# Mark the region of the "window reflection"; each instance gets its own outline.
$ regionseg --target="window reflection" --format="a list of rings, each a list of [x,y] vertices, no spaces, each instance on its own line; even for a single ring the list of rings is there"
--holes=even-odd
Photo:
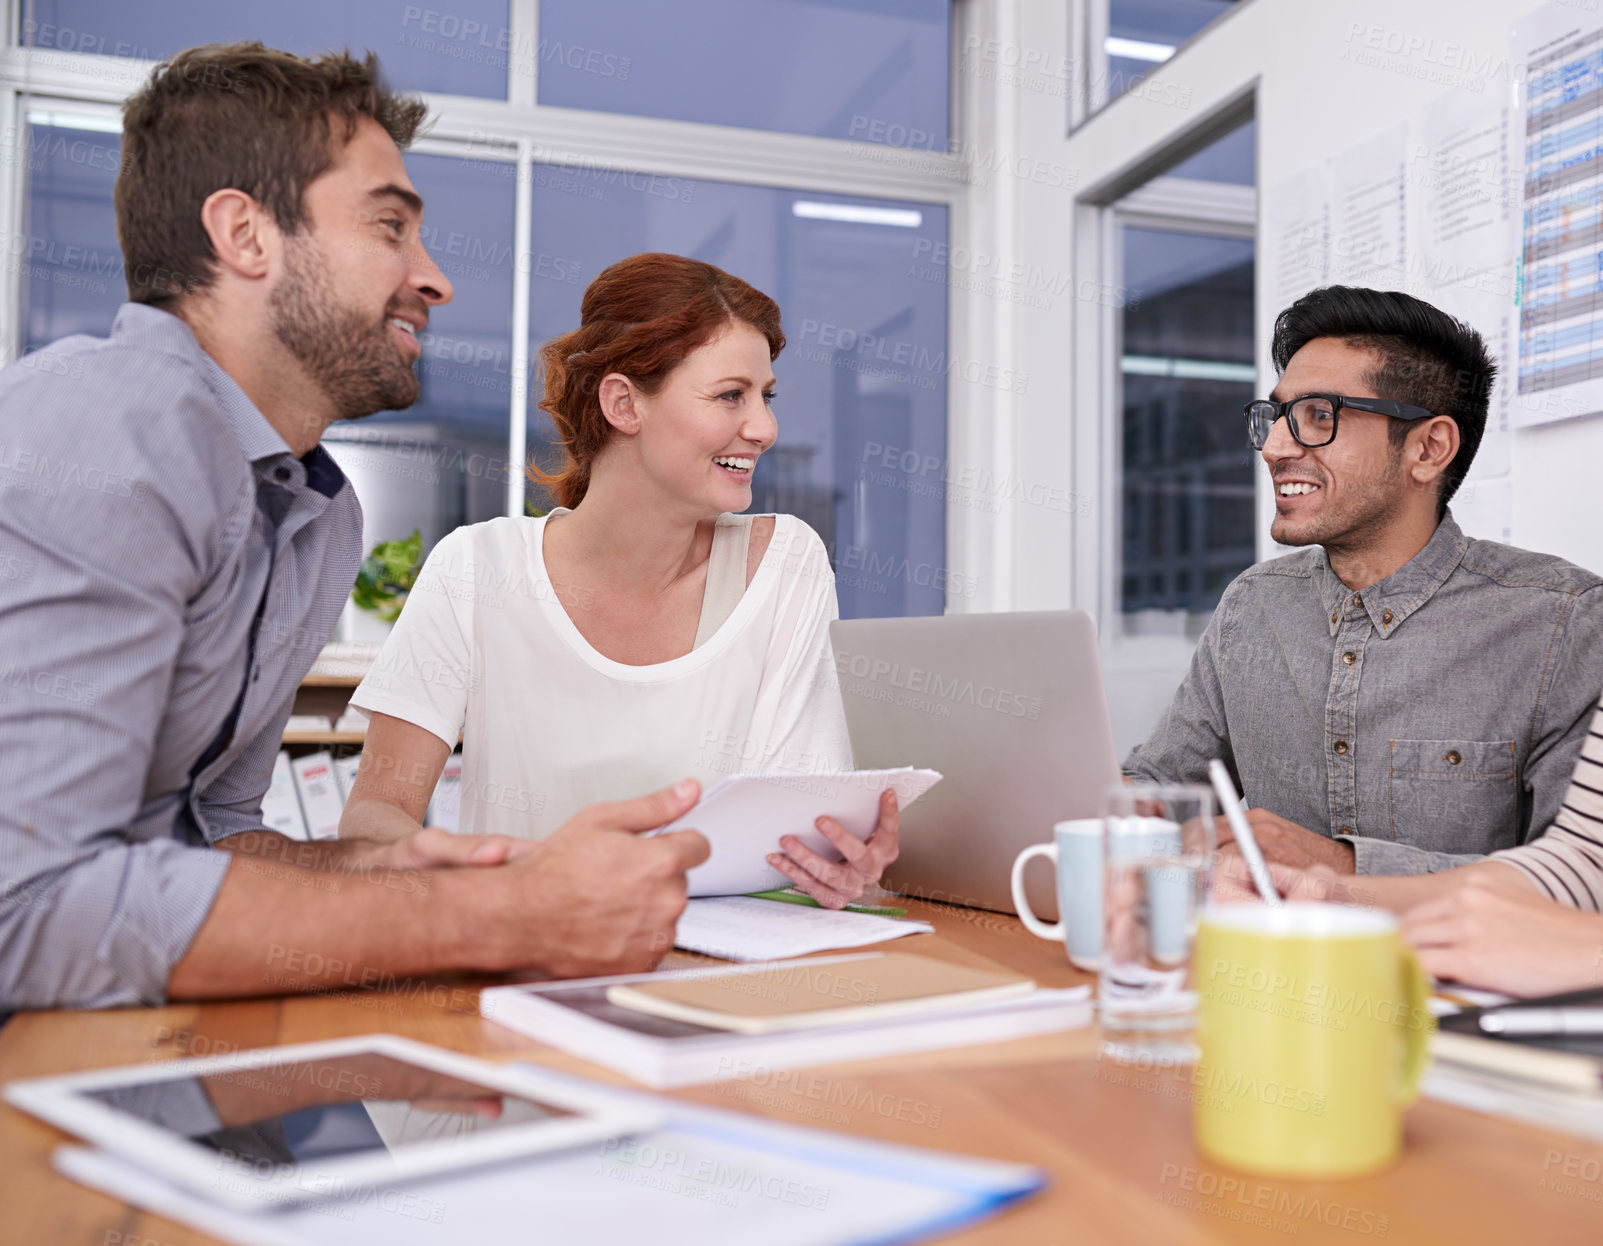
[[[1105,99],[1109,101],[1128,90],[1170,57],[1178,47],[1229,9],[1236,0],[1104,0],[1108,5],[1108,34],[1105,45],[1107,64],[1107,84]]]
[[[5,259],[18,270],[22,302],[22,350],[27,353],[74,332],[106,336],[127,290],[112,208],[112,192],[120,159],[120,132],[55,125],[29,125],[23,157],[27,174],[25,229],[7,240]]]
[[[275,0],[271,5],[189,0],[185,3],[131,3],[127,0],[35,0],[19,6],[19,43],[42,51],[158,60],[191,46],[251,39],[307,57],[331,49],[374,50],[380,54],[391,85],[401,89],[506,100],[509,69],[527,74],[538,50],[515,45],[509,26],[509,0],[452,0],[448,5],[411,3],[406,0]]]
[[[950,0],[652,0],[540,0],[539,100],[542,104],[794,133],[935,151],[948,149]]]
[[[1254,395],[1253,306],[1253,244],[1246,240],[1125,226],[1122,235],[1126,285],[1139,297],[1122,311],[1122,440],[1120,608],[1131,630],[1196,634],[1232,578],[1254,562],[1254,467],[1240,412]]]

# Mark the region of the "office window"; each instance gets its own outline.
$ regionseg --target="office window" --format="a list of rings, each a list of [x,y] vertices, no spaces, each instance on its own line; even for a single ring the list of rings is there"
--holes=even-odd
[[[945,603],[945,461],[948,373],[966,366],[947,352],[945,262],[947,213],[944,207],[690,179],[540,165],[535,167],[531,277],[531,358],[545,341],[576,326],[583,289],[604,266],[641,251],[669,251],[708,261],[750,282],[779,303],[789,344],[775,365],[780,441],[758,461],[753,510],[796,513],[818,532],[832,555],[843,617],[941,613]],[[531,397],[530,450],[554,459],[548,418],[536,411],[538,379]],[[549,500],[531,487],[531,498],[544,507]]]
[[[1179,178],[1248,187],[1255,186],[1256,122],[1247,122],[1169,170],[1167,178]]]
[[[1100,55],[1100,71],[1087,76],[1088,97],[1085,107],[1092,112],[1139,84],[1157,66],[1170,58],[1177,48],[1230,9],[1237,0],[1088,0],[1090,5],[1102,7],[1095,19],[1105,18],[1105,35],[1100,49],[1092,48],[1093,68]],[[1090,29],[1097,30],[1100,20],[1092,20]]]
[[[526,73],[537,49],[516,46],[510,29],[509,0],[453,0],[447,5],[408,3],[403,0],[273,0],[273,4],[186,0],[164,0],[158,4],[111,0],[32,0],[31,5],[19,5],[19,43],[39,50],[157,60],[185,48],[201,44],[251,39],[304,56],[346,47],[359,54],[369,49],[379,54],[392,86],[406,90],[506,99],[509,67]]]
[[[538,81],[542,104],[945,151],[949,143],[950,0],[650,0],[541,0]]]
[[[1238,185],[1244,166],[1250,183],[1250,125],[1188,160],[1128,200],[1116,216],[1123,285],[1131,294],[1118,315],[1119,367],[1118,485],[1120,497],[1116,606],[1126,634],[1199,635],[1230,580],[1255,561],[1254,486],[1256,459],[1246,439],[1241,410],[1255,395],[1254,304],[1254,245],[1249,228],[1183,218],[1184,188],[1207,171]],[[1178,214],[1166,220],[1157,212],[1168,202]]]
[[[95,130],[55,124],[28,124],[24,160],[27,183],[23,229],[12,236],[6,256],[18,269],[22,308],[21,349],[27,353],[71,333],[105,334],[126,294],[123,260],[116,236],[112,192],[120,159],[120,132],[109,132],[111,122]]]
[[[429,93],[436,137],[406,161],[428,204],[426,243],[457,289],[424,336],[420,400],[411,410],[336,425],[324,438],[363,498],[369,544],[421,530],[427,548],[451,528],[518,508],[521,469],[508,452],[524,421],[529,453],[551,452],[535,374],[526,411],[512,412],[513,326],[528,295],[528,349],[573,326],[583,288],[606,264],[644,249],[674,250],[722,265],[772,294],[782,307],[791,346],[779,360],[781,443],[764,458],[754,481],[757,509],[798,513],[828,544],[845,616],[941,613],[950,595],[975,595],[974,580],[951,584],[946,570],[948,397],[1008,383],[996,368],[949,355],[947,326],[950,181],[931,173],[927,202],[874,198],[879,179],[848,142],[948,150],[953,0],[586,0],[467,0],[445,8],[386,0],[288,0],[266,7],[237,0],[173,0],[155,7],[100,0],[28,0],[15,20],[22,64],[49,71],[51,98],[22,96],[30,124],[21,209],[8,224],[21,313],[7,347],[33,349],[72,331],[104,335],[126,294],[111,207],[120,131],[105,95],[137,86],[138,65],[200,42],[255,39],[307,55],[333,46],[372,47],[396,88]],[[810,166],[837,174],[805,192],[714,180],[741,151],[768,160],[774,132],[842,139]],[[571,167],[536,162],[524,203],[510,155],[543,147],[548,105],[591,111]],[[640,116],[738,127],[715,141],[682,124],[669,145],[639,141]],[[599,168],[590,141],[608,164],[678,155],[653,175]],[[539,75],[538,102],[510,104],[519,71]],[[520,203],[533,209],[528,235],[517,237]],[[510,27],[530,32],[521,48]]]

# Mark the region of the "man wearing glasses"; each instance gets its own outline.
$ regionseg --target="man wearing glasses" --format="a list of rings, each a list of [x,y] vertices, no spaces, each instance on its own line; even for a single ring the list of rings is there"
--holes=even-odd
[[[1292,866],[1328,865],[1343,874],[1415,874],[1451,868],[1538,836],[1557,815],[1603,681],[1603,579],[1561,559],[1464,536],[1447,508],[1482,440],[1495,368],[1478,333],[1406,293],[1328,286],[1300,299],[1277,318],[1271,354],[1280,378],[1271,398],[1246,406],[1247,435],[1272,475],[1276,513],[1271,534],[1280,544],[1310,548],[1254,565],[1226,589],[1172,704],[1123,767],[1131,778],[1206,782],[1207,760],[1222,757],[1246,797],[1255,834],[1270,861]]]

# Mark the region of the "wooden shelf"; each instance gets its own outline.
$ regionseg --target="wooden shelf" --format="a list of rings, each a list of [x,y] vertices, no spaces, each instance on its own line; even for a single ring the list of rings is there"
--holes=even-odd
[[[365,732],[327,730],[329,731],[285,731],[282,736],[282,745],[339,745],[362,744],[365,740]]]
[[[329,688],[356,688],[360,683],[366,674],[354,675],[324,674],[310,673],[301,682],[301,687]]]

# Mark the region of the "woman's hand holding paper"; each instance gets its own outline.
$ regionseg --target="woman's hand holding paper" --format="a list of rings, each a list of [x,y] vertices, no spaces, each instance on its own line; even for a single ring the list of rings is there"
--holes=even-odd
[[[828,816],[819,818],[814,825],[845,858],[840,862],[831,862],[794,836],[786,835],[780,841],[781,852],[768,854],[767,861],[825,907],[839,909],[861,898],[868,886],[879,881],[886,866],[895,861],[899,853],[900,810],[895,792],[887,788],[881,795],[875,830],[864,840],[860,840]]]

